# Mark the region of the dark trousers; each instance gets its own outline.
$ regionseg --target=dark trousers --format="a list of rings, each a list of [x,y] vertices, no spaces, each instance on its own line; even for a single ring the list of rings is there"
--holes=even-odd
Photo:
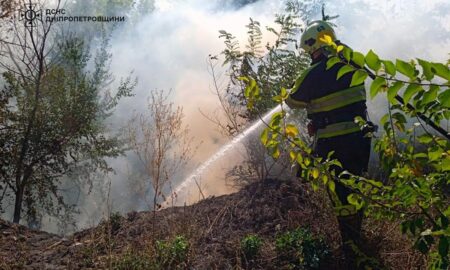
[[[315,146],[314,152],[319,156],[326,159],[329,152],[334,151],[332,158],[334,158],[340,161],[344,169],[338,167],[333,168],[338,176],[343,170],[346,170],[355,175],[362,175],[363,172],[367,171],[371,147],[371,138],[365,138],[362,132],[356,132],[348,134],[324,139],[318,139]],[[351,192],[344,186],[336,182],[336,193],[342,204],[348,204],[347,197]]]
[[[371,147],[371,139],[364,137],[362,132],[358,132],[349,134],[325,139],[320,139],[316,142],[315,149],[315,154],[325,159],[330,151],[334,151],[332,158],[339,160],[344,168],[334,167],[336,175],[345,170],[356,175],[362,175],[363,172],[367,171]],[[362,210],[357,213],[347,216],[337,216],[340,231],[343,244],[343,250],[346,261],[346,265],[345,269],[365,269],[356,265],[356,254],[353,249],[351,242],[357,246],[360,246],[360,237],[362,218]],[[342,205],[348,205],[347,197],[351,192],[348,188],[343,185],[336,182],[335,191],[339,200]],[[332,199],[333,204],[336,206]]]

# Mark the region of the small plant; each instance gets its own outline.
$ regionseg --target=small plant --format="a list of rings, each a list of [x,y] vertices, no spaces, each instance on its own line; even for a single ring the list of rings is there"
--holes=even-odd
[[[189,249],[189,244],[187,240],[182,236],[176,236],[173,241],[169,242],[170,241],[156,241],[156,263],[160,268],[167,269],[177,269],[187,264],[188,255]]]
[[[115,212],[110,215],[109,220],[111,233],[115,233],[116,231],[120,229],[121,225],[121,219],[122,217],[120,213],[119,212]]]
[[[276,249],[278,256],[279,263],[283,266],[287,266],[290,269],[318,269],[328,255],[330,255],[330,251],[327,245],[323,239],[314,237],[309,230],[303,228],[299,228],[293,231],[289,231],[276,237]]]
[[[258,255],[260,252],[262,244],[262,241],[260,237],[256,235],[248,235],[242,239],[240,244],[242,252],[242,263],[247,267],[251,267],[253,264],[255,259]]]

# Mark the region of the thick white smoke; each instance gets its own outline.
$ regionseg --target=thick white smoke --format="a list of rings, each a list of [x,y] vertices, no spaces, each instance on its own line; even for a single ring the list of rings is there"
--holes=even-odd
[[[227,1],[201,1],[197,0],[183,1],[162,1],[155,1],[156,10],[148,15],[126,32],[118,31],[111,41],[113,54],[112,71],[116,76],[124,76],[132,69],[139,80],[135,97],[122,102],[115,114],[116,124],[121,126],[129,119],[132,111],[143,111],[146,107],[146,99],[151,91],[162,89],[173,89],[175,103],[185,108],[186,120],[197,140],[205,141],[194,159],[191,168],[205,160],[221,147],[225,140],[215,129],[214,124],[209,122],[200,114],[199,109],[205,112],[212,112],[218,105],[216,97],[210,90],[211,78],[207,70],[206,60],[209,54],[218,54],[224,47],[222,42],[218,37],[218,30],[224,29],[234,34],[239,39],[242,48],[246,43],[246,25],[250,16],[261,22],[262,26],[273,25],[274,15],[284,7],[281,1],[273,0],[259,1],[239,9],[223,8],[232,6]],[[421,1],[395,1],[346,0],[342,1],[326,1],[327,13],[341,16],[335,21],[338,26],[337,33],[341,40],[355,49],[365,53],[371,48],[382,57],[392,59],[399,58],[406,59],[417,57],[439,61],[445,61],[448,57],[450,41],[450,3],[445,0]],[[110,161],[118,174],[112,177],[112,188],[113,208],[124,212],[134,209],[145,209],[142,205],[126,203],[131,201],[127,192],[127,171],[133,167],[132,161],[129,157]],[[210,194],[227,192],[224,182],[224,176],[218,173],[211,179],[202,179]],[[385,113],[385,101],[380,98],[369,102],[369,108],[372,119],[376,121]],[[217,166],[224,173],[230,161],[222,159]],[[270,34],[266,33],[264,42],[270,41]]]

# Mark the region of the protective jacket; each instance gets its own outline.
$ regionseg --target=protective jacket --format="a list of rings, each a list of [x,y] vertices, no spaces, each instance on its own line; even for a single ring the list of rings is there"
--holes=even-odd
[[[359,116],[365,118],[366,112],[366,96],[364,84],[350,87],[350,84],[353,72],[347,73],[338,80],[336,80],[339,69],[344,65],[340,63],[336,64],[330,69],[326,70],[327,56],[323,56],[312,63],[311,66],[298,77],[286,102],[291,108],[306,108],[308,117],[312,122],[317,131],[316,135],[318,139],[327,138],[343,135],[360,131],[359,126],[354,121],[354,117]]]
[[[353,121],[357,115],[366,120],[366,92],[363,84],[350,87],[353,72],[348,73],[337,79],[338,70],[345,64],[339,63],[327,70],[326,65],[328,58],[324,55],[317,59],[311,65],[296,81],[286,102],[291,108],[306,108],[308,116],[316,130],[316,141],[314,149],[315,154],[326,159],[329,152],[334,151],[333,157],[340,161],[344,169],[356,175],[360,175],[367,170],[370,153],[370,138],[366,138],[360,127]],[[345,186],[336,183],[336,193],[330,193],[336,216],[349,216],[357,214],[356,209],[348,203],[347,196],[351,193]],[[334,169],[337,176],[343,168],[335,167]]]

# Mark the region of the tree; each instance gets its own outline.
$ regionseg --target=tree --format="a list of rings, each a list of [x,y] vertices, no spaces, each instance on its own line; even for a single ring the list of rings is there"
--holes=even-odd
[[[12,196],[14,200],[14,211],[13,222],[18,223],[21,219],[24,206],[28,219],[36,218],[38,205],[50,213],[55,215],[67,207],[58,186],[62,176],[84,172],[88,174],[95,170],[111,171],[104,158],[118,156],[122,151],[121,144],[117,137],[110,135],[103,124],[104,120],[109,116],[120,98],[130,95],[134,84],[129,77],[121,82],[116,94],[112,96],[107,89],[108,83],[112,81],[108,69],[110,55],[104,42],[94,60],[94,69],[88,72],[87,66],[90,56],[83,40],[69,35],[61,41],[52,40],[53,29],[52,22],[37,20],[37,27],[29,27],[13,22],[10,39],[1,42],[2,50],[8,53],[1,62],[5,84],[0,94],[2,99],[0,130],[0,149],[2,158],[0,162],[0,184],[4,193]],[[6,195],[0,198],[4,202]]]
[[[183,126],[183,111],[181,107],[174,107],[173,103],[168,101],[170,92],[159,91],[151,93],[148,106],[148,113],[136,114],[126,129],[129,143],[132,150],[136,155],[141,164],[145,174],[149,181],[153,190],[152,206],[154,211],[160,208],[161,199],[165,200],[166,198],[164,194],[171,185],[173,178],[183,167],[190,159],[193,153],[191,146],[192,139],[189,135],[189,129]],[[142,188],[146,191],[148,185],[144,185]]]
[[[17,4],[17,2],[12,0],[0,0],[0,19],[4,19],[5,18],[10,17],[15,8],[15,7]]]

